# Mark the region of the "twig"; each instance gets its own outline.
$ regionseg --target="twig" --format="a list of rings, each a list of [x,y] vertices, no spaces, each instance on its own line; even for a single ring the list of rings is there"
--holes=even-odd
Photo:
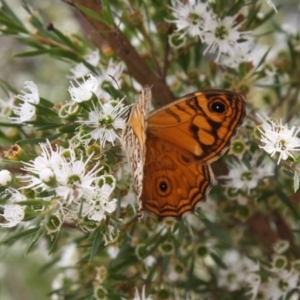
[[[173,99],[171,92],[165,82],[156,74],[152,71],[123,34],[115,25],[111,28],[106,24],[87,15],[81,11],[83,15],[95,29],[100,36],[105,40],[119,57],[123,61],[126,63],[130,75],[142,85],[148,85],[152,86],[152,92],[155,104],[162,105],[170,103]],[[87,0],[72,0],[73,5],[78,6],[83,6],[95,12],[100,15],[102,15],[101,5],[95,0],[85,1]]]

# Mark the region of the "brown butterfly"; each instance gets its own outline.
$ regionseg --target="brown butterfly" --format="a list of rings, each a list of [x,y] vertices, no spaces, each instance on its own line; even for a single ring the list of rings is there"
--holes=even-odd
[[[149,112],[149,108],[151,101],[151,89],[147,85],[142,90],[128,117],[127,123],[123,133],[122,139],[127,155],[129,164],[134,180],[139,201],[139,210],[142,214],[144,209],[159,219],[169,218],[180,219],[185,213],[193,211],[197,208],[200,202],[204,200],[210,188],[213,178],[210,164],[221,156],[229,146],[232,138],[243,121],[246,111],[245,99],[240,93],[224,90],[209,90],[189,94],[159,109]]]

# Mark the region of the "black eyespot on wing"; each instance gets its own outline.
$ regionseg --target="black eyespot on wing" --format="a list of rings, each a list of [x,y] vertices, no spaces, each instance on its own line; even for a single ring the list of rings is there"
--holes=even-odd
[[[166,192],[168,190],[168,186],[166,182],[164,181],[163,181],[159,183],[159,187],[161,192]]]
[[[156,186],[157,192],[160,196],[165,197],[171,192],[171,189],[172,185],[170,180],[166,177],[159,177],[156,182]]]
[[[209,108],[212,112],[216,113],[220,113],[220,114],[225,112],[226,108],[226,104],[222,101],[218,99],[215,100],[210,104]]]

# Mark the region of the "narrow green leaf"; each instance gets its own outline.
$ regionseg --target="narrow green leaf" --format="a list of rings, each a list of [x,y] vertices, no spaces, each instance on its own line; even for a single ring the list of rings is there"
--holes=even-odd
[[[114,24],[112,12],[110,5],[111,5],[111,1],[103,0],[102,1],[102,12],[106,22],[105,23],[110,26],[113,26]]]
[[[278,184],[278,186],[275,190],[277,195],[282,202],[284,204],[288,207],[294,216],[298,219],[300,218],[298,211],[291,202],[289,198],[283,191],[280,187],[282,185]]]
[[[65,35],[61,32],[55,28],[54,28],[52,32],[58,37],[59,41],[73,49],[77,51],[82,52],[82,51],[81,47],[73,42],[69,37]]]
[[[271,46],[265,53],[260,60],[255,70],[256,70],[263,64],[266,59],[267,56],[271,49]]]
[[[0,79],[0,85],[1,87],[7,95],[7,97],[10,97],[10,94],[14,94],[14,95],[18,93],[18,91],[9,84],[6,82]]]
[[[61,230],[57,232],[53,240],[52,239],[52,243],[48,252],[49,255],[53,252],[59,236],[61,232]]]
[[[93,18],[94,19],[104,23],[106,23],[104,17],[100,15],[94,11],[90,9],[80,5],[76,5],[76,7],[77,7],[83,12],[87,15]]]
[[[14,57],[20,58],[21,57],[28,57],[41,55],[46,54],[50,51],[46,49],[40,49],[42,50],[30,51],[19,53],[14,55]]]
[[[23,124],[9,123],[4,122],[0,122],[0,126],[7,127],[21,127],[25,125]]]
[[[27,255],[35,245],[39,239],[43,234],[45,230],[44,226],[41,226],[36,233],[33,238],[30,244],[25,252],[25,255]]]
[[[9,6],[7,4],[5,0],[3,0],[1,1],[2,7],[1,9],[5,11],[14,22],[14,23],[18,24],[21,28],[24,28],[24,26],[20,19],[18,18],[16,14],[14,14],[13,10],[11,10]]]
[[[200,216],[202,215],[198,216],[200,217],[201,221],[205,224],[206,228],[210,231],[212,235],[216,237],[221,241],[228,245],[230,245],[230,243],[228,239],[225,235],[220,228],[217,227],[217,226],[204,216]]]
[[[213,252],[210,253],[210,254],[213,259],[216,263],[216,264],[225,269],[227,268],[227,267],[219,256]]]
[[[296,171],[294,174],[294,192],[296,192],[299,188],[299,177]]]
[[[19,201],[18,204],[26,206],[36,206],[36,205],[51,206],[52,204],[53,203],[49,201],[39,200],[27,200],[25,201]]]
[[[61,124],[51,123],[52,124],[48,124],[43,126],[39,126],[36,130],[37,131],[43,131],[47,130],[54,129],[58,128],[62,126]]]
[[[21,232],[13,235],[7,238],[0,242],[0,244],[8,243],[9,242],[20,239],[21,238],[27,237],[34,234],[38,231],[40,227],[34,227],[36,228],[32,228]]]
[[[222,18],[226,16],[232,16],[236,14],[243,6],[245,6],[244,0],[240,0],[238,1],[232,5],[228,5],[229,9],[226,14],[227,15],[223,15]]]
[[[94,256],[95,256],[99,249],[102,244],[103,246],[103,236],[101,230],[102,229],[99,225],[98,229],[97,227],[93,233],[93,241],[90,256],[90,260],[91,262]]]
[[[81,124],[72,124],[70,125],[64,126],[59,129],[60,132],[62,133],[66,133],[75,132],[76,130],[80,125]]]
[[[58,134],[54,134],[46,137],[40,138],[35,138],[35,139],[33,138],[20,140],[15,143],[17,144],[35,144],[33,145],[40,143],[45,143],[47,139],[50,140],[50,141],[55,139],[62,135],[61,133],[56,133]]]

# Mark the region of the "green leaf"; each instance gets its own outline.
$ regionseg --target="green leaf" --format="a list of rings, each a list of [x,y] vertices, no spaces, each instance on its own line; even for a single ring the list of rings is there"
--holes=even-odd
[[[229,247],[230,243],[228,239],[225,235],[220,228],[217,227],[217,226],[204,216],[199,215],[199,216],[201,220],[205,225],[207,229],[211,232],[212,235],[216,237],[221,241],[227,245],[228,245]]]
[[[30,236],[37,233],[36,232],[41,228],[39,227],[35,227],[21,232],[13,235],[7,238],[0,242],[0,244],[3,244],[11,242],[18,239]]]
[[[82,48],[77,44],[74,43],[69,37],[65,35],[55,28],[54,28],[52,32],[58,37],[60,42],[61,42],[65,45],[69,46],[70,48],[75,50],[79,52],[82,52]]]
[[[296,192],[299,188],[299,177],[296,171],[294,174],[294,192]]]
[[[9,14],[9,17],[14,23],[18,25],[18,27],[23,29],[23,31],[25,27],[24,26],[20,19],[14,14],[13,10],[10,9],[10,8],[4,0],[1,0],[2,8],[0,9],[7,13],[8,16]]]
[[[258,64],[257,65],[256,69],[254,70],[257,70],[265,61],[267,56],[271,49],[271,47],[270,47],[261,58]]]
[[[43,234],[45,230],[45,227],[43,226],[41,226],[37,231],[34,236],[31,242],[31,244],[30,244],[25,252],[25,255],[27,255],[31,250],[39,239]]]
[[[228,5],[229,8],[226,14],[227,15],[222,15],[222,19],[223,18],[227,16],[232,16],[236,14],[241,8],[245,6],[244,0],[240,0],[238,1],[232,5]]]
[[[36,206],[36,205],[51,206],[52,204],[53,203],[49,201],[39,200],[27,200],[25,201],[19,201],[18,204],[26,206]]]
[[[40,138],[33,138],[20,140],[15,143],[18,144],[29,144],[34,145],[40,143],[45,143],[47,139],[50,140],[50,141],[55,139],[62,135],[61,133],[57,133],[59,134],[54,134],[46,137]]]
[[[74,133],[76,130],[80,125],[81,124],[69,124],[71,125],[67,125],[60,128],[59,131],[62,133]]]
[[[0,79],[0,85],[3,90],[4,90],[7,95],[7,97],[10,97],[11,94],[15,94],[14,95],[18,93],[16,89],[11,86],[11,85],[4,81]]]
[[[276,190],[276,194],[282,202],[284,204],[288,207],[294,216],[298,219],[300,218],[300,216],[298,212],[298,210],[291,202],[288,196],[284,193],[282,188],[280,186],[282,185],[278,184],[278,187],[276,187],[275,192]]]
[[[111,1],[106,0],[102,0],[102,11],[105,21],[106,24],[110,26],[113,26],[114,24],[112,12],[110,5]]]
[[[41,55],[46,54],[50,51],[47,49],[42,49],[40,50],[30,51],[19,53],[14,55],[14,57],[19,57],[17,58],[24,57],[28,57]]]
[[[0,126],[7,127],[21,127],[25,125],[23,124],[11,123],[1,122],[0,121]]]
[[[56,234],[54,238],[55,239],[52,239],[51,247],[50,248],[48,252],[49,255],[53,252],[55,247],[57,243],[58,238],[61,232],[61,230],[59,230]]]
[[[83,12],[87,15],[93,18],[94,19],[104,23],[106,23],[104,17],[93,10],[90,9],[80,5],[76,5],[76,7],[77,7]]]
[[[102,228],[100,226],[98,227],[97,227],[93,233],[93,241],[90,254],[90,258],[89,261],[91,262],[93,258],[97,253],[100,248],[100,247],[104,245],[103,240]]]
[[[227,269],[227,267],[219,256],[213,252],[210,252],[210,255],[216,263],[216,264],[225,269]]]

